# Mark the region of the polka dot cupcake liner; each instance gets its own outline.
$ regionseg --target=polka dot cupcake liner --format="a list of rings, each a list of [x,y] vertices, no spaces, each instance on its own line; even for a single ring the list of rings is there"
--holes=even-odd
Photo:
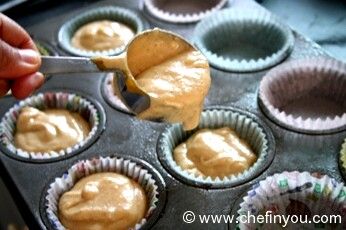
[[[346,64],[336,60],[327,58],[319,58],[315,59],[308,59],[288,62],[270,70],[261,81],[258,95],[259,103],[264,113],[271,119],[278,124],[286,128],[299,132],[320,134],[337,132],[346,129]]]
[[[346,225],[346,193],[346,188],[343,183],[339,183],[334,179],[324,175],[312,174],[308,172],[296,172],[285,172],[271,176],[255,184],[243,199],[237,212],[238,216],[237,219],[239,222],[238,229],[281,229],[284,223],[255,223],[251,221],[247,221],[248,223],[241,221],[242,216],[252,215],[256,217],[260,214],[264,216],[269,213],[274,220],[274,215],[282,215],[289,216],[295,215],[308,223],[296,223],[288,222],[286,229],[345,229]],[[339,215],[341,218],[341,223],[313,223],[312,219],[314,215],[322,216],[325,215]]]
[[[161,20],[173,23],[191,23],[196,22],[200,20],[210,14],[220,9],[227,4],[227,0],[203,0],[205,1],[193,0],[177,1],[171,0],[144,0],[144,6],[147,11],[152,15],[157,18]]]
[[[145,217],[140,220],[132,229],[148,228],[153,225],[160,214],[163,210],[166,196],[165,191],[165,185],[163,180],[156,170],[152,168],[149,164],[141,160],[135,158],[123,157],[103,157],[79,161],[70,168],[60,177],[55,178],[53,182],[50,184],[43,200],[43,207],[41,211],[44,220],[47,227],[57,230],[65,230],[65,228],[60,221],[58,215],[58,208],[59,200],[62,194],[70,190],[80,179],[96,173],[105,172],[112,172],[120,174],[134,180],[142,187],[145,192],[147,197],[148,207]]]
[[[187,184],[204,188],[221,188],[237,186],[250,180],[256,177],[268,167],[274,158],[275,146],[274,138],[269,128],[255,116],[244,111],[232,108],[215,107],[217,108],[209,108],[202,112],[200,123],[196,129],[188,132],[184,131],[182,126],[177,124],[168,127],[161,134],[158,141],[157,148],[159,159],[165,168],[174,176]],[[222,127],[229,127],[235,131],[239,137],[247,142],[257,157],[257,159],[251,167],[243,172],[222,178],[214,178],[197,175],[182,169],[175,161],[173,157],[173,152],[176,146],[186,140],[199,129],[207,128],[214,129]]]
[[[82,50],[75,47],[71,44],[71,40],[76,31],[82,26],[86,24],[94,21],[103,20],[108,20],[120,22],[132,28],[135,33],[136,34],[144,30],[148,27],[147,23],[144,20],[137,12],[127,9],[119,7],[110,6],[106,6],[93,9],[85,12],[75,17],[63,24],[58,33],[58,40],[59,46],[69,53],[76,56],[85,56],[89,57],[94,56],[115,55],[120,53],[124,50],[126,45],[113,49],[102,51],[92,51]]]
[[[235,8],[233,9],[226,9],[211,15],[202,20],[196,27],[194,33],[194,43],[208,59],[212,66],[230,72],[246,72],[262,70],[277,64],[287,57],[291,53],[294,43],[294,37],[292,32],[289,27],[285,25],[276,17],[270,13],[264,10],[246,9],[241,9]]]
[[[96,102],[76,94],[63,92],[46,92],[37,94],[15,104],[3,117],[0,124],[0,147],[1,151],[10,156],[20,160],[35,162],[58,160],[81,152],[91,145],[103,131],[105,123],[105,115],[102,107]],[[14,137],[16,130],[16,122],[20,113],[21,109],[28,106],[36,108],[40,110],[51,109],[65,109],[69,111],[79,113],[89,124],[91,129],[88,135],[85,139],[71,147],[59,151],[41,152],[29,152],[19,148],[14,145]]]

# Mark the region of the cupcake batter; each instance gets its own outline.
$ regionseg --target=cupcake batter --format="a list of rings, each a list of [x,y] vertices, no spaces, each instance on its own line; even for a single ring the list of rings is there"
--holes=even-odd
[[[127,230],[136,225],[145,215],[147,208],[146,196],[141,186],[134,181],[120,174],[119,173],[101,173],[93,174],[78,181],[71,190],[63,194],[59,201],[59,218],[61,222],[66,228],[71,230],[76,229],[82,229],[86,230],[91,229],[108,230]]]
[[[182,143],[174,149],[174,159],[181,168],[197,176],[209,176],[213,178],[219,177],[220,178],[240,173],[251,167],[256,160],[256,156],[252,151],[248,144],[244,140],[240,139],[234,131],[227,127],[212,130],[210,129],[202,129],[198,131],[185,142]]]
[[[126,54],[116,57],[97,57],[92,60],[102,69],[112,69],[116,68],[123,71],[126,76],[126,85],[129,92],[148,95],[150,99],[150,106],[144,111],[138,114],[138,117],[147,120],[162,120],[173,123],[182,123],[185,130],[190,130],[194,128],[198,125],[203,103],[210,86],[210,71],[208,62],[202,54],[180,38],[164,31],[157,29],[145,32],[133,40],[129,46]]]
[[[71,40],[72,45],[75,47],[83,50],[98,51],[108,50],[124,46],[133,38],[135,34],[133,30],[124,24],[118,22],[106,20],[102,20],[89,23],[85,25],[78,29],[74,35]]]
[[[137,83],[150,97],[150,107],[138,115],[141,119],[153,119],[162,118],[170,122],[182,122],[185,130],[189,130],[194,128],[198,125],[200,114],[202,110],[204,99],[208,91],[210,84],[210,76],[208,62],[199,51],[195,51],[191,50],[178,55],[158,65],[151,67],[135,77]]]
[[[90,131],[89,123],[77,113],[62,109],[49,109],[42,111],[32,107],[26,107],[21,110],[16,123],[16,132],[14,138],[15,146],[29,152],[42,152],[59,151],[73,146],[87,137]]]

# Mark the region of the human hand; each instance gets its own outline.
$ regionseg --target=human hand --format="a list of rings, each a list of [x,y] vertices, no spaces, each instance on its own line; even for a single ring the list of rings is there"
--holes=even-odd
[[[41,58],[33,41],[25,30],[12,20],[6,16],[0,13],[0,97],[5,95],[11,88],[13,96],[14,96],[18,99],[22,99],[30,95],[43,84],[44,80],[42,73],[37,72],[41,64]]]

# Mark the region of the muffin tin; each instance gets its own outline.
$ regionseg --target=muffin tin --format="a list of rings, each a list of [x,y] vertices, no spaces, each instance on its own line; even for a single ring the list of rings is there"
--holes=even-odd
[[[316,172],[330,176],[339,182],[343,181],[341,172],[338,165],[341,146],[346,136],[346,130],[339,130],[332,134],[322,134],[316,135],[299,133],[285,128],[275,123],[263,113],[258,104],[258,93],[259,83],[269,69],[255,72],[234,73],[211,67],[212,84],[208,95],[205,101],[205,108],[215,107],[229,108],[254,117],[273,134],[273,162],[269,161],[263,169],[252,177],[233,186],[211,189],[207,186],[197,186],[186,182],[167,169],[160,158],[157,150],[161,133],[173,126],[166,124],[140,120],[109,105],[105,100],[101,90],[106,74],[85,74],[55,75],[38,92],[69,92],[82,95],[97,101],[104,110],[107,118],[105,129],[95,142],[83,151],[62,159],[52,162],[30,162],[10,156],[2,152],[0,156],[1,176],[10,190],[26,222],[30,229],[53,229],[48,223],[44,202],[49,186],[56,178],[60,177],[78,161],[101,157],[116,156],[145,162],[157,171],[163,179],[165,185],[161,191],[167,195],[162,202],[162,210],[153,221],[151,229],[234,229],[226,223],[214,224],[200,224],[197,220],[190,224],[184,223],[183,214],[187,211],[192,211],[196,214],[229,214],[239,209],[240,200],[244,197],[251,186],[273,174],[288,171],[307,171],[311,173]],[[47,41],[57,49],[60,55],[66,55],[65,51],[60,48],[57,41],[59,28],[70,18],[97,7],[111,5],[130,9],[136,12],[152,27],[159,27],[176,32],[193,42],[196,24],[179,24],[167,23],[157,19],[146,12],[138,10],[138,1],[134,0],[129,1],[107,0],[57,15],[53,15],[48,19],[38,21],[25,28],[32,34]],[[293,31],[294,39],[294,44],[291,54],[282,62],[313,57],[329,56],[316,44]],[[2,117],[18,102],[12,97],[1,98],[0,116]],[[236,0],[226,6],[262,9],[259,5],[249,0]],[[36,21],[43,12],[34,12]]]

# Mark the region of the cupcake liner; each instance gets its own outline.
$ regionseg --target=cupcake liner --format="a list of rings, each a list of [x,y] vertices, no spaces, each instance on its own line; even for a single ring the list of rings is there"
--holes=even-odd
[[[120,53],[124,50],[125,46],[120,47],[113,49],[102,51],[90,51],[78,49],[71,45],[71,39],[77,29],[87,23],[99,20],[104,20],[106,19],[121,22],[129,26],[133,29],[136,34],[146,29],[147,25],[139,14],[133,11],[120,7],[106,6],[87,11],[75,17],[63,24],[58,33],[58,43],[64,50],[73,55],[80,56],[94,56],[115,55]]]
[[[130,158],[126,159],[122,157],[102,157],[94,159],[80,161],[75,164],[65,173],[61,177],[57,177],[49,186],[44,198],[44,207],[42,210],[45,222],[47,221],[47,227],[50,227],[56,230],[61,230],[65,229],[59,220],[58,215],[58,206],[59,200],[62,194],[70,190],[78,180],[89,175],[101,172],[115,172],[126,176],[132,179],[141,185],[147,196],[149,206],[145,217],[132,228],[134,229],[147,228],[155,222],[157,217],[159,216],[164,206],[165,198],[164,182],[160,175],[156,171],[143,161],[138,160],[134,158]]]
[[[270,130],[258,118],[251,114],[234,108],[228,108],[219,107],[207,109],[202,113],[200,123],[196,130],[185,132],[180,124],[173,125],[165,129],[161,134],[158,141],[157,150],[159,158],[164,167],[173,175],[184,182],[190,185],[206,188],[222,188],[235,186],[246,182],[257,176],[269,166],[273,159],[275,144],[273,136]],[[216,178],[197,176],[183,169],[177,165],[173,158],[173,154],[174,148],[184,141],[199,129],[205,128],[209,128],[213,129],[223,127],[226,126],[232,128],[239,136],[239,137],[247,142],[257,156],[256,162],[248,169],[236,175],[232,175],[222,178]]]
[[[265,216],[268,211],[273,215],[281,215],[290,216],[294,215],[301,216],[305,221],[305,217],[312,221],[308,224],[298,224],[288,223],[286,229],[345,229],[346,225],[346,188],[343,183],[339,183],[335,180],[327,176],[319,175],[317,177],[307,172],[285,172],[268,177],[254,185],[244,198],[237,212],[238,216],[236,221],[239,221],[238,229],[276,229],[280,228],[280,223],[273,224],[265,223],[245,223],[241,221],[241,216],[250,214],[255,216],[260,215]],[[340,215],[342,219],[342,223],[338,225],[321,224],[313,223],[312,218],[315,215]]]
[[[144,7],[149,13],[155,17],[164,21],[175,23],[188,23],[197,22],[211,13],[221,9],[227,2],[227,0],[207,0],[202,2],[197,0],[189,0],[182,2],[183,1],[163,0],[144,0]]]
[[[317,133],[315,134],[337,132],[346,128],[346,64],[336,60],[323,58],[317,59],[293,61],[281,65],[269,71],[261,81],[258,96],[260,105],[265,114],[271,119],[278,124],[295,131],[307,133]]]
[[[294,37],[289,27],[280,22],[278,18],[265,10],[243,9],[227,9],[211,15],[200,22],[195,29],[194,34],[194,43],[208,59],[212,66],[226,71],[241,72],[258,71],[277,64],[289,55],[293,49],[294,41]]]
[[[341,172],[342,175],[344,180],[346,181],[346,139],[345,139],[343,144],[341,148],[340,154],[339,165]]]
[[[34,96],[28,98],[14,105],[3,117],[0,124],[0,150],[10,156],[21,160],[38,161],[38,162],[43,161],[57,160],[63,157],[71,156],[80,152],[87,148],[94,142],[104,129],[105,119],[104,111],[98,103],[75,94],[62,92],[48,92],[44,93],[40,93]],[[59,151],[41,152],[29,152],[16,147],[14,144],[14,134],[16,130],[16,122],[20,112],[20,110],[27,106],[34,107],[40,110],[51,108],[66,109],[73,112],[78,112],[89,123],[91,130],[87,137],[83,140],[75,145]]]
[[[113,87],[113,79],[114,73],[110,73],[106,75],[102,82],[101,87],[101,92],[103,97],[108,104],[113,108],[122,112],[124,112],[128,114],[134,115],[121,100],[116,94]]]

